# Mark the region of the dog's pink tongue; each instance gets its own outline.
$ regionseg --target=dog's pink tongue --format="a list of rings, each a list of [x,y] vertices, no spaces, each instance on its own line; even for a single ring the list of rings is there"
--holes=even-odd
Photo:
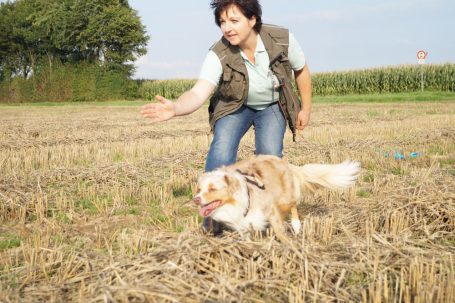
[[[218,201],[211,203],[201,208],[199,213],[202,217],[206,217],[210,215],[219,205],[220,204],[219,201]]]

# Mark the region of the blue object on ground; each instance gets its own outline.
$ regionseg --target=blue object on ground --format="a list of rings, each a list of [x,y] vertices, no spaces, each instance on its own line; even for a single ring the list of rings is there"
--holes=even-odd
[[[410,158],[415,158],[419,156],[419,153],[417,152],[412,152],[409,154]]]
[[[397,151],[395,151],[394,158],[397,160],[403,160],[405,158],[403,154],[402,154]]]
[[[395,160],[401,160],[405,159],[405,155],[397,150],[395,150],[395,151],[393,154]],[[420,156],[422,154],[419,152],[410,152],[409,154],[409,158],[416,158]],[[383,152],[384,158],[388,158],[391,156],[391,152]]]

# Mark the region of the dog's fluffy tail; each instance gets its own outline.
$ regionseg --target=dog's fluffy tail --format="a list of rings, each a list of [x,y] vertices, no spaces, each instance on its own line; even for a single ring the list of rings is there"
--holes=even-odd
[[[352,186],[356,180],[360,171],[360,163],[355,161],[346,161],[339,164],[308,164],[300,167],[294,165],[292,166],[301,181],[301,187],[313,190],[317,189],[319,187],[326,187],[332,189],[346,188]]]

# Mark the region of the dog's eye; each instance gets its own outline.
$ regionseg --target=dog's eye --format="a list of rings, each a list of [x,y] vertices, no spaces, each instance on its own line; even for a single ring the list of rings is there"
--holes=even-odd
[[[216,188],[212,187],[211,187],[207,189],[209,190],[207,191],[211,192],[216,191]]]

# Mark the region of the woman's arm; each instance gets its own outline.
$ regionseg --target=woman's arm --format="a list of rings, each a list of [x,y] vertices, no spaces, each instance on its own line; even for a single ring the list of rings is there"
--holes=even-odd
[[[299,91],[302,103],[302,108],[298,115],[297,122],[297,126],[296,124],[297,129],[302,130],[308,125],[310,119],[311,105],[312,90],[311,77],[309,69],[306,63],[304,68],[300,70],[294,72],[297,87]]]
[[[174,102],[171,101],[163,97],[158,95],[154,98],[160,102],[154,103],[150,103],[143,106],[141,112],[144,117],[149,119],[153,122],[159,122],[168,120],[176,116],[181,116],[190,114],[199,109],[202,105],[209,97],[215,89],[215,85],[206,80],[200,79],[196,83],[190,90],[184,93]]]

